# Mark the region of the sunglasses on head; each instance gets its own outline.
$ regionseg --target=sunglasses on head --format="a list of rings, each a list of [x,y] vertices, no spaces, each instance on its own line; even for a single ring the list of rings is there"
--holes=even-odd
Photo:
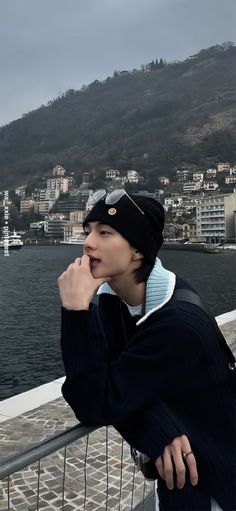
[[[124,189],[119,189],[115,190],[110,193],[109,193],[104,189],[100,189],[102,190],[97,190],[94,194],[89,197],[88,201],[88,205],[94,205],[100,201],[100,200],[105,199],[105,204],[109,205],[113,205],[117,203],[123,196],[126,196],[139,211],[140,213],[144,215],[144,213],[128,194]]]

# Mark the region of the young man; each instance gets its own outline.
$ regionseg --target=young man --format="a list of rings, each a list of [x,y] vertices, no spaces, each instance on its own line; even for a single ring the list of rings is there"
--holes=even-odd
[[[157,255],[163,241],[164,211],[161,205],[153,199],[137,196],[130,196],[123,190],[117,190],[108,195],[105,191],[97,191],[93,197],[94,206],[84,221],[85,239],[83,257],[76,259],[58,279],[62,306],[62,352],[66,375],[62,390],[64,396],[74,411],[77,418],[87,424],[113,425],[132,446],[148,455],[156,464],[158,472],[158,491],[161,510],[201,511],[215,509],[236,510],[235,486],[236,476],[235,433],[235,364],[231,352],[219,337],[216,327],[204,310],[196,304],[175,299],[176,290],[192,290],[189,285],[173,273],[163,268]],[[97,291],[99,298],[99,305],[91,303]]]

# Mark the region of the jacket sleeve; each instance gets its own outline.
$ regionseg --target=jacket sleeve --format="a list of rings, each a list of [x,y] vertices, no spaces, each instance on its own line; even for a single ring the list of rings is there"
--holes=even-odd
[[[187,435],[190,441],[190,433],[181,419],[174,414],[167,404],[162,401],[157,400],[150,409],[143,414],[139,414],[132,418],[125,420],[118,424],[114,424],[114,427],[129,444],[131,446],[144,453],[155,462],[158,457],[162,454],[166,446],[170,444],[175,438],[183,435]]]
[[[110,362],[108,355],[107,342],[97,305],[93,305],[89,311],[68,311],[62,307],[62,329],[61,333],[62,353],[66,375],[66,379],[62,388],[63,395],[80,421],[89,424],[109,425],[117,423],[135,413],[150,409],[157,399],[167,401],[169,396],[173,398],[181,392],[186,393],[186,378],[191,375],[198,361],[197,339],[194,335],[194,324],[192,329],[184,324],[183,320],[178,320],[178,315],[174,313],[174,318],[168,313],[163,313],[158,321],[158,330],[155,319],[145,321],[145,328],[140,328],[116,361]],[[187,348],[191,341],[191,351]]]

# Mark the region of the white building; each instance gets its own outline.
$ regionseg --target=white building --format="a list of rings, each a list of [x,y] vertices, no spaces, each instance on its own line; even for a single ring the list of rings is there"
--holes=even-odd
[[[60,176],[64,176],[66,172],[66,170],[60,165],[56,165],[53,169],[53,176],[60,177]]]
[[[208,178],[215,178],[217,174],[217,170],[215,169],[209,168],[206,172],[207,179]]]
[[[193,175],[193,181],[196,182],[200,181],[201,183],[204,179],[204,173],[200,172],[194,172]]]
[[[204,183],[204,190],[209,191],[214,191],[219,187],[218,183],[214,182],[206,182],[208,183]]]
[[[70,222],[64,226],[64,241],[69,241],[70,238],[79,236],[84,233],[83,226],[81,222],[78,223]]]
[[[42,200],[38,201],[35,201],[34,208],[35,213],[41,214],[43,215],[49,212],[53,207],[55,203],[55,200]]]
[[[221,163],[217,164],[217,171],[220,172],[229,172],[230,170],[230,165],[227,161],[227,163]]]
[[[228,184],[236,183],[236,175],[229,175],[231,176],[226,176],[225,179],[225,183]]]
[[[68,178],[60,177],[56,178],[52,178],[47,180],[47,189],[53,190],[58,189],[60,192],[65,193],[68,191],[69,185]]]
[[[87,214],[87,212],[83,210],[80,210],[76,211],[70,212],[70,221],[76,223],[82,223],[84,219]]]
[[[15,193],[16,195],[21,197],[23,200],[25,197],[25,196],[27,185],[24,185],[20,186],[15,189]]]
[[[35,202],[34,200],[30,199],[22,199],[20,203],[20,213],[28,212],[34,208]]]
[[[140,181],[140,177],[137,171],[133,170],[129,170],[128,172],[127,170],[127,181],[130,183],[138,183]]]
[[[190,182],[186,182],[183,186],[183,192],[187,193],[193,191],[199,191],[201,189],[202,183],[199,181],[193,182],[195,181],[188,181]]]
[[[159,182],[165,186],[169,185],[170,184],[170,180],[169,178],[165,176],[161,176],[159,179]]]
[[[189,170],[185,169],[181,170],[177,170],[176,174],[176,178],[178,182],[189,180]]]
[[[236,193],[231,193],[233,194],[219,195],[202,199],[200,205],[197,206],[196,210],[197,232],[197,236],[200,241],[212,242],[229,241],[235,241],[235,221],[236,199]]]
[[[60,190],[58,188],[54,189],[50,189],[49,188],[45,189],[41,189],[39,195],[39,200],[55,200],[55,201],[59,198],[60,194]]]
[[[30,229],[38,229],[38,230],[42,228],[43,227],[45,231],[45,224],[48,222],[44,221],[37,221],[39,222],[34,222],[30,223]]]
[[[106,173],[106,179],[113,179],[120,176],[120,171],[115,169],[109,169],[111,170],[107,170]]]

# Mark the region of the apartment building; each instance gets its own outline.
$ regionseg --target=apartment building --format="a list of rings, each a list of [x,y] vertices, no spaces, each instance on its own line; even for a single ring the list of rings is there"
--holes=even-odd
[[[35,201],[31,199],[22,199],[20,203],[20,212],[21,214],[27,212],[31,211],[34,207]]]
[[[236,197],[236,193],[232,193],[230,194],[213,196],[202,199],[199,205],[198,204],[196,210],[197,236],[199,241],[212,242],[235,242],[235,225]]]
[[[69,187],[69,183],[68,178],[60,177],[55,177],[57,178],[52,178],[47,180],[47,189],[53,190],[57,189],[61,191],[60,192],[66,193],[67,192]]]

